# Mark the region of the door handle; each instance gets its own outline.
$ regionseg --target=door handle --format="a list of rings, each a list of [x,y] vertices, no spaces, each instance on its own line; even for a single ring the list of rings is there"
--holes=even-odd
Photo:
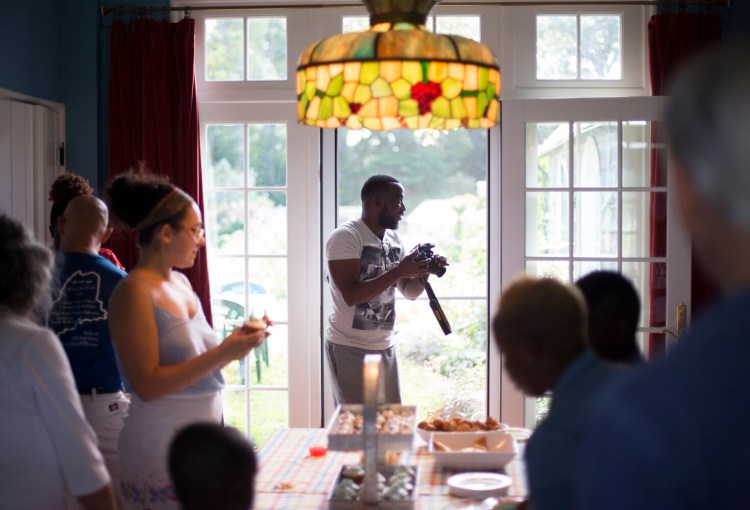
[[[668,328],[665,328],[660,331],[661,333],[665,333],[670,335],[676,339],[680,338],[685,332],[687,328],[687,307],[684,302],[680,302],[676,308],[676,324],[677,330],[676,332]]]
[[[677,336],[680,337],[686,332],[687,326],[687,307],[684,302],[680,302],[677,306],[676,314],[677,332]]]

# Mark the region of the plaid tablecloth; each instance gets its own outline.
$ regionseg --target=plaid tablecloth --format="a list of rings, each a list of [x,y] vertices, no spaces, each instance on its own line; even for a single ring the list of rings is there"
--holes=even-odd
[[[329,451],[324,457],[310,457],[309,446],[328,444],[325,428],[277,429],[259,451],[259,471],[256,480],[255,510],[322,510],[326,508],[328,495],[343,464],[361,464],[361,452],[343,452]],[[454,497],[448,494],[447,479],[457,472],[436,466],[431,455],[422,441],[416,437],[414,451],[403,454],[400,464],[419,465],[419,482],[417,490],[416,509],[428,510],[439,509],[467,509],[475,505],[475,501]],[[521,452],[516,459],[506,466],[506,472],[512,480],[509,496],[526,496],[525,478]]]

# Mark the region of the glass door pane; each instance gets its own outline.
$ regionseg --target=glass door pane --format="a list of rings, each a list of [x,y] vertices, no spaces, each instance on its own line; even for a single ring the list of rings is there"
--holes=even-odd
[[[629,123],[612,122],[526,123],[527,156],[532,155],[526,166],[526,271],[533,274],[551,276],[566,282],[571,282],[593,270],[606,269],[621,272],[633,280],[642,302],[642,314],[653,318],[639,329],[640,338],[650,328],[666,326],[663,320],[653,321],[654,315],[664,318],[665,300],[653,300],[654,295],[664,295],[666,279],[652,277],[665,272],[663,253],[652,243],[650,215],[652,201],[665,201],[663,189],[650,187],[647,180],[649,159],[645,154],[653,149],[648,139],[650,122],[634,121]],[[545,417],[549,406],[549,396],[526,399],[526,415],[532,427]],[[624,187],[624,182],[641,185],[638,191]],[[568,167],[573,167],[572,185],[567,185]],[[628,164],[627,171],[623,170],[624,161]],[[658,246],[665,246],[666,242],[656,242]]]
[[[287,328],[288,321],[287,146],[286,124],[236,123],[232,124],[205,124],[205,138],[208,155],[204,181],[206,208],[207,249],[212,289],[212,307],[215,329],[221,340],[250,316],[267,316],[274,321],[273,334],[266,342],[243,359],[229,364],[222,370],[227,384],[223,393],[225,422],[251,435],[256,444],[261,445],[275,428],[289,425],[289,350]]]

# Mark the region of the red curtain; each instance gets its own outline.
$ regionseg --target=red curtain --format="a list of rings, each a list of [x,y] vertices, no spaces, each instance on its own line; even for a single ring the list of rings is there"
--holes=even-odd
[[[651,17],[648,27],[649,57],[652,96],[664,95],[668,92],[669,80],[680,66],[699,50],[720,41],[720,17],[719,13],[698,14],[685,12],[677,14],[658,14]],[[663,263],[651,264],[649,290],[650,295],[649,326],[662,329],[666,324],[666,294],[666,269]],[[651,218],[650,231],[650,256],[655,257],[666,257],[666,230],[667,224],[666,197],[665,193],[652,193],[650,207]],[[666,162],[663,150],[658,150],[665,144],[665,135],[659,125],[654,123],[651,136],[651,186],[666,187]],[[694,314],[717,296],[717,291],[709,282],[693,256],[691,300]],[[664,352],[666,345],[665,334],[649,334],[649,359]]]
[[[110,178],[137,166],[142,160],[154,172],[168,176],[172,182],[193,197],[203,214],[204,206],[199,136],[199,125],[194,64],[195,42],[195,20],[187,18],[177,23],[144,19],[131,20],[127,29],[121,20],[114,21],[111,30],[111,68],[109,98],[109,174]],[[204,250],[199,253],[193,267],[185,271],[201,301],[207,317],[211,323],[209,282],[206,255]],[[135,235],[131,232],[119,236],[113,240],[112,247],[127,269],[131,268],[137,261]]]

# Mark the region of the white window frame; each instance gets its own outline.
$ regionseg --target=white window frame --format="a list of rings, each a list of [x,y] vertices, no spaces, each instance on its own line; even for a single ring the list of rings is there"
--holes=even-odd
[[[570,97],[614,97],[651,95],[648,70],[647,26],[649,17],[653,14],[653,8],[641,6],[578,6],[533,6],[508,7],[502,18],[502,37],[501,70],[503,77],[501,99],[520,99]],[[598,80],[586,79],[564,80],[540,80],[536,78],[536,15],[621,15],[622,55],[622,80]]]

